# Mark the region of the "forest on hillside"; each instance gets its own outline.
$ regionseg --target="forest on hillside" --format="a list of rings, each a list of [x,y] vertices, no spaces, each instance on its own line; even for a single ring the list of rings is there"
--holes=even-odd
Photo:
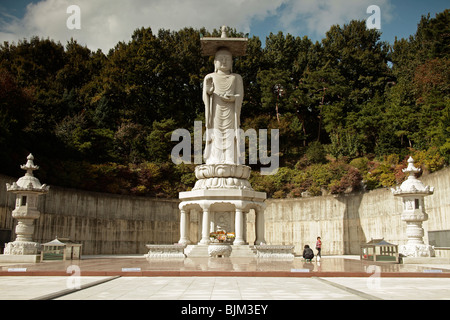
[[[333,25],[321,41],[313,42],[306,36],[296,36],[280,32],[267,35],[264,48],[260,39],[254,36],[248,39],[247,55],[234,59],[233,71],[243,76],[245,93],[241,116],[241,129],[278,129],[280,136],[280,168],[275,175],[260,175],[260,164],[252,165],[251,183],[255,190],[267,192],[269,197],[280,198],[330,193],[337,194],[358,190],[392,186],[403,181],[407,158],[411,155],[424,172],[434,172],[450,163],[450,9],[433,16],[423,16],[418,23],[416,34],[407,39],[396,39],[393,44],[380,41],[380,31],[366,28],[365,21],[352,21],[344,26]],[[134,195],[177,198],[180,191],[187,191],[195,185],[194,164],[174,164],[171,160],[171,150],[178,142],[171,141],[171,133],[180,127],[194,132],[194,121],[204,121],[204,106],[202,100],[202,81],[205,75],[213,71],[213,57],[201,57],[200,36],[220,36],[220,31],[188,28],[177,31],[160,30],[156,33],[149,28],[136,29],[128,42],[120,42],[107,53],[100,51],[94,52],[72,40],[63,45],[50,39],[33,38],[0,45],[0,173],[16,177],[24,175],[19,165],[26,163],[26,157],[31,151],[41,169],[35,173],[42,183],[85,190]],[[245,37],[242,33],[229,28],[228,37]]]

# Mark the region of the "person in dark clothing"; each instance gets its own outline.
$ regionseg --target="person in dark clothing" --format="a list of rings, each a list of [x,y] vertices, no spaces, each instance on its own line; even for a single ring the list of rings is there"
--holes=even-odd
[[[310,260],[310,261],[314,258],[314,254],[312,249],[308,246],[310,245],[305,245],[304,248],[303,254],[303,258],[306,260]]]

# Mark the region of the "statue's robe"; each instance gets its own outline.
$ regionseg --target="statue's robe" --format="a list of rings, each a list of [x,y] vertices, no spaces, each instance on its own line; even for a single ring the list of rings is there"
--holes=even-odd
[[[238,163],[240,117],[241,106],[244,94],[242,77],[238,74],[223,74],[214,72],[205,77],[203,89],[203,100],[205,105],[206,137],[206,143],[204,155],[206,164],[217,164],[221,163],[234,164]],[[206,93],[206,80],[209,76],[213,78],[214,90],[212,94]],[[230,102],[223,101],[219,95],[230,94],[235,96],[235,102]]]

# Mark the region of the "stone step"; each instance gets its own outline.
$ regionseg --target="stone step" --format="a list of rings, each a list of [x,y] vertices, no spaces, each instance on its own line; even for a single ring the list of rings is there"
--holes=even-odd
[[[206,245],[188,245],[185,250],[185,255],[188,257],[208,257],[208,246]]]
[[[232,246],[232,251],[230,257],[245,257],[252,258],[256,257],[256,251],[252,250],[252,248],[248,245],[241,245],[239,246]]]

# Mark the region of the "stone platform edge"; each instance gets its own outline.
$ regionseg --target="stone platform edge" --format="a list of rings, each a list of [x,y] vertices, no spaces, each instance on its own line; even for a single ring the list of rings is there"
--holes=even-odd
[[[80,273],[80,277],[97,276],[150,277],[196,277],[200,276],[205,277],[371,277],[374,273],[360,272],[322,272],[274,271],[174,271],[85,271]],[[378,274],[381,277],[387,278],[398,277],[429,278],[450,278],[450,272],[383,272]],[[0,271],[0,276],[73,276],[63,271],[28,271],[20,272]]]

